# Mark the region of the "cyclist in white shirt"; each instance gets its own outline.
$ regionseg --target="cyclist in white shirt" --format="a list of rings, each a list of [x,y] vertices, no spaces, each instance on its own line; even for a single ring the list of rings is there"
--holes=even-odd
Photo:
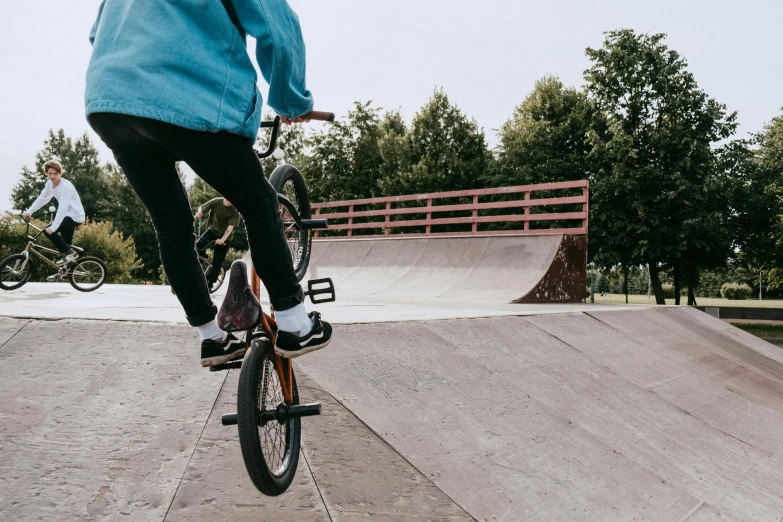
[[[73,184],[62,176],[63,169],[61,163],[55,160],[49,160],[44,164],[43,169],[49,179],[46,183],[42,192],[29,208],[22,215],[23,219],[28,220],[32,214],[44,206],[54,197],[58,202],[58,208],[52,223],[47,226],[44,232],[60,252],[66,254],[65,258],[60,260],[58,264],[67,263],[75,260],[78,256],[71,246],[75,229],[86,220],[84,209],[78,194]]]

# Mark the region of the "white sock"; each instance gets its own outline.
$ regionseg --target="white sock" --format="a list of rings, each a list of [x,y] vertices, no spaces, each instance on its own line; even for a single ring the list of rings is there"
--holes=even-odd
[[[275,318],[278,328],[283,331],[288,332],[301,337],[311,332],[313,327],[312,319],[308,316],[304,305],[301,303],[292,308],[280,311],[275,310]]]
[[[197,327],[202,341],[207,340],[224,341],[228,335],[225,331],[221,330],[215,318],[211,321],[203,325]]]

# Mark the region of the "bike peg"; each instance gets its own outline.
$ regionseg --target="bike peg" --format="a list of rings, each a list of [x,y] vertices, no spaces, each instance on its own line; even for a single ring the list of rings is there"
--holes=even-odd
[[[320,279],[308,280],[308,290],[303,294],[309,297],[312,303],[316,304],[328,302],[332,302],[336,300],[336,295],[335,288],[331,279],[329,278],[324,278]],[[327,285],[324,287],[316,288],[317,285]],[[325,294],[328,297],[317,297]]]

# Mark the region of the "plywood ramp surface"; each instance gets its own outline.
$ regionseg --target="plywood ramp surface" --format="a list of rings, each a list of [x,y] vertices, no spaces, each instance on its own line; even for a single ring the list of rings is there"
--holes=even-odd
[[[783,514],[783,355],[758,340],[726,329],[720,321],[690,309],[645,309],[641,310],[340,326],[330,347],[301,359],[301,367],[476,519],[517,521],[616,520],[678,521],[683,520],[779,520]]]

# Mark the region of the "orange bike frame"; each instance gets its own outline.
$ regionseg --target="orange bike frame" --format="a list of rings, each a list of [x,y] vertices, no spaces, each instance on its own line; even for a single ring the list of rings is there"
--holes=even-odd
[[[287,405],[293,404],[293,378],[292,363],[290,359],[281,357],[276,353],[274,353],[275,366],[281,385],[285,401]],[[261,327],[274,348],[276,341],[276,337],[273,328],[276,330],[276,323],[274,317],[274,309],[271,316],[262,311]],[[254,268],[251,268],[251,289],[254,295],[260,299],[260,280]],[[252,338],[252,331],[248,331],[246,337],[248,344]]]

